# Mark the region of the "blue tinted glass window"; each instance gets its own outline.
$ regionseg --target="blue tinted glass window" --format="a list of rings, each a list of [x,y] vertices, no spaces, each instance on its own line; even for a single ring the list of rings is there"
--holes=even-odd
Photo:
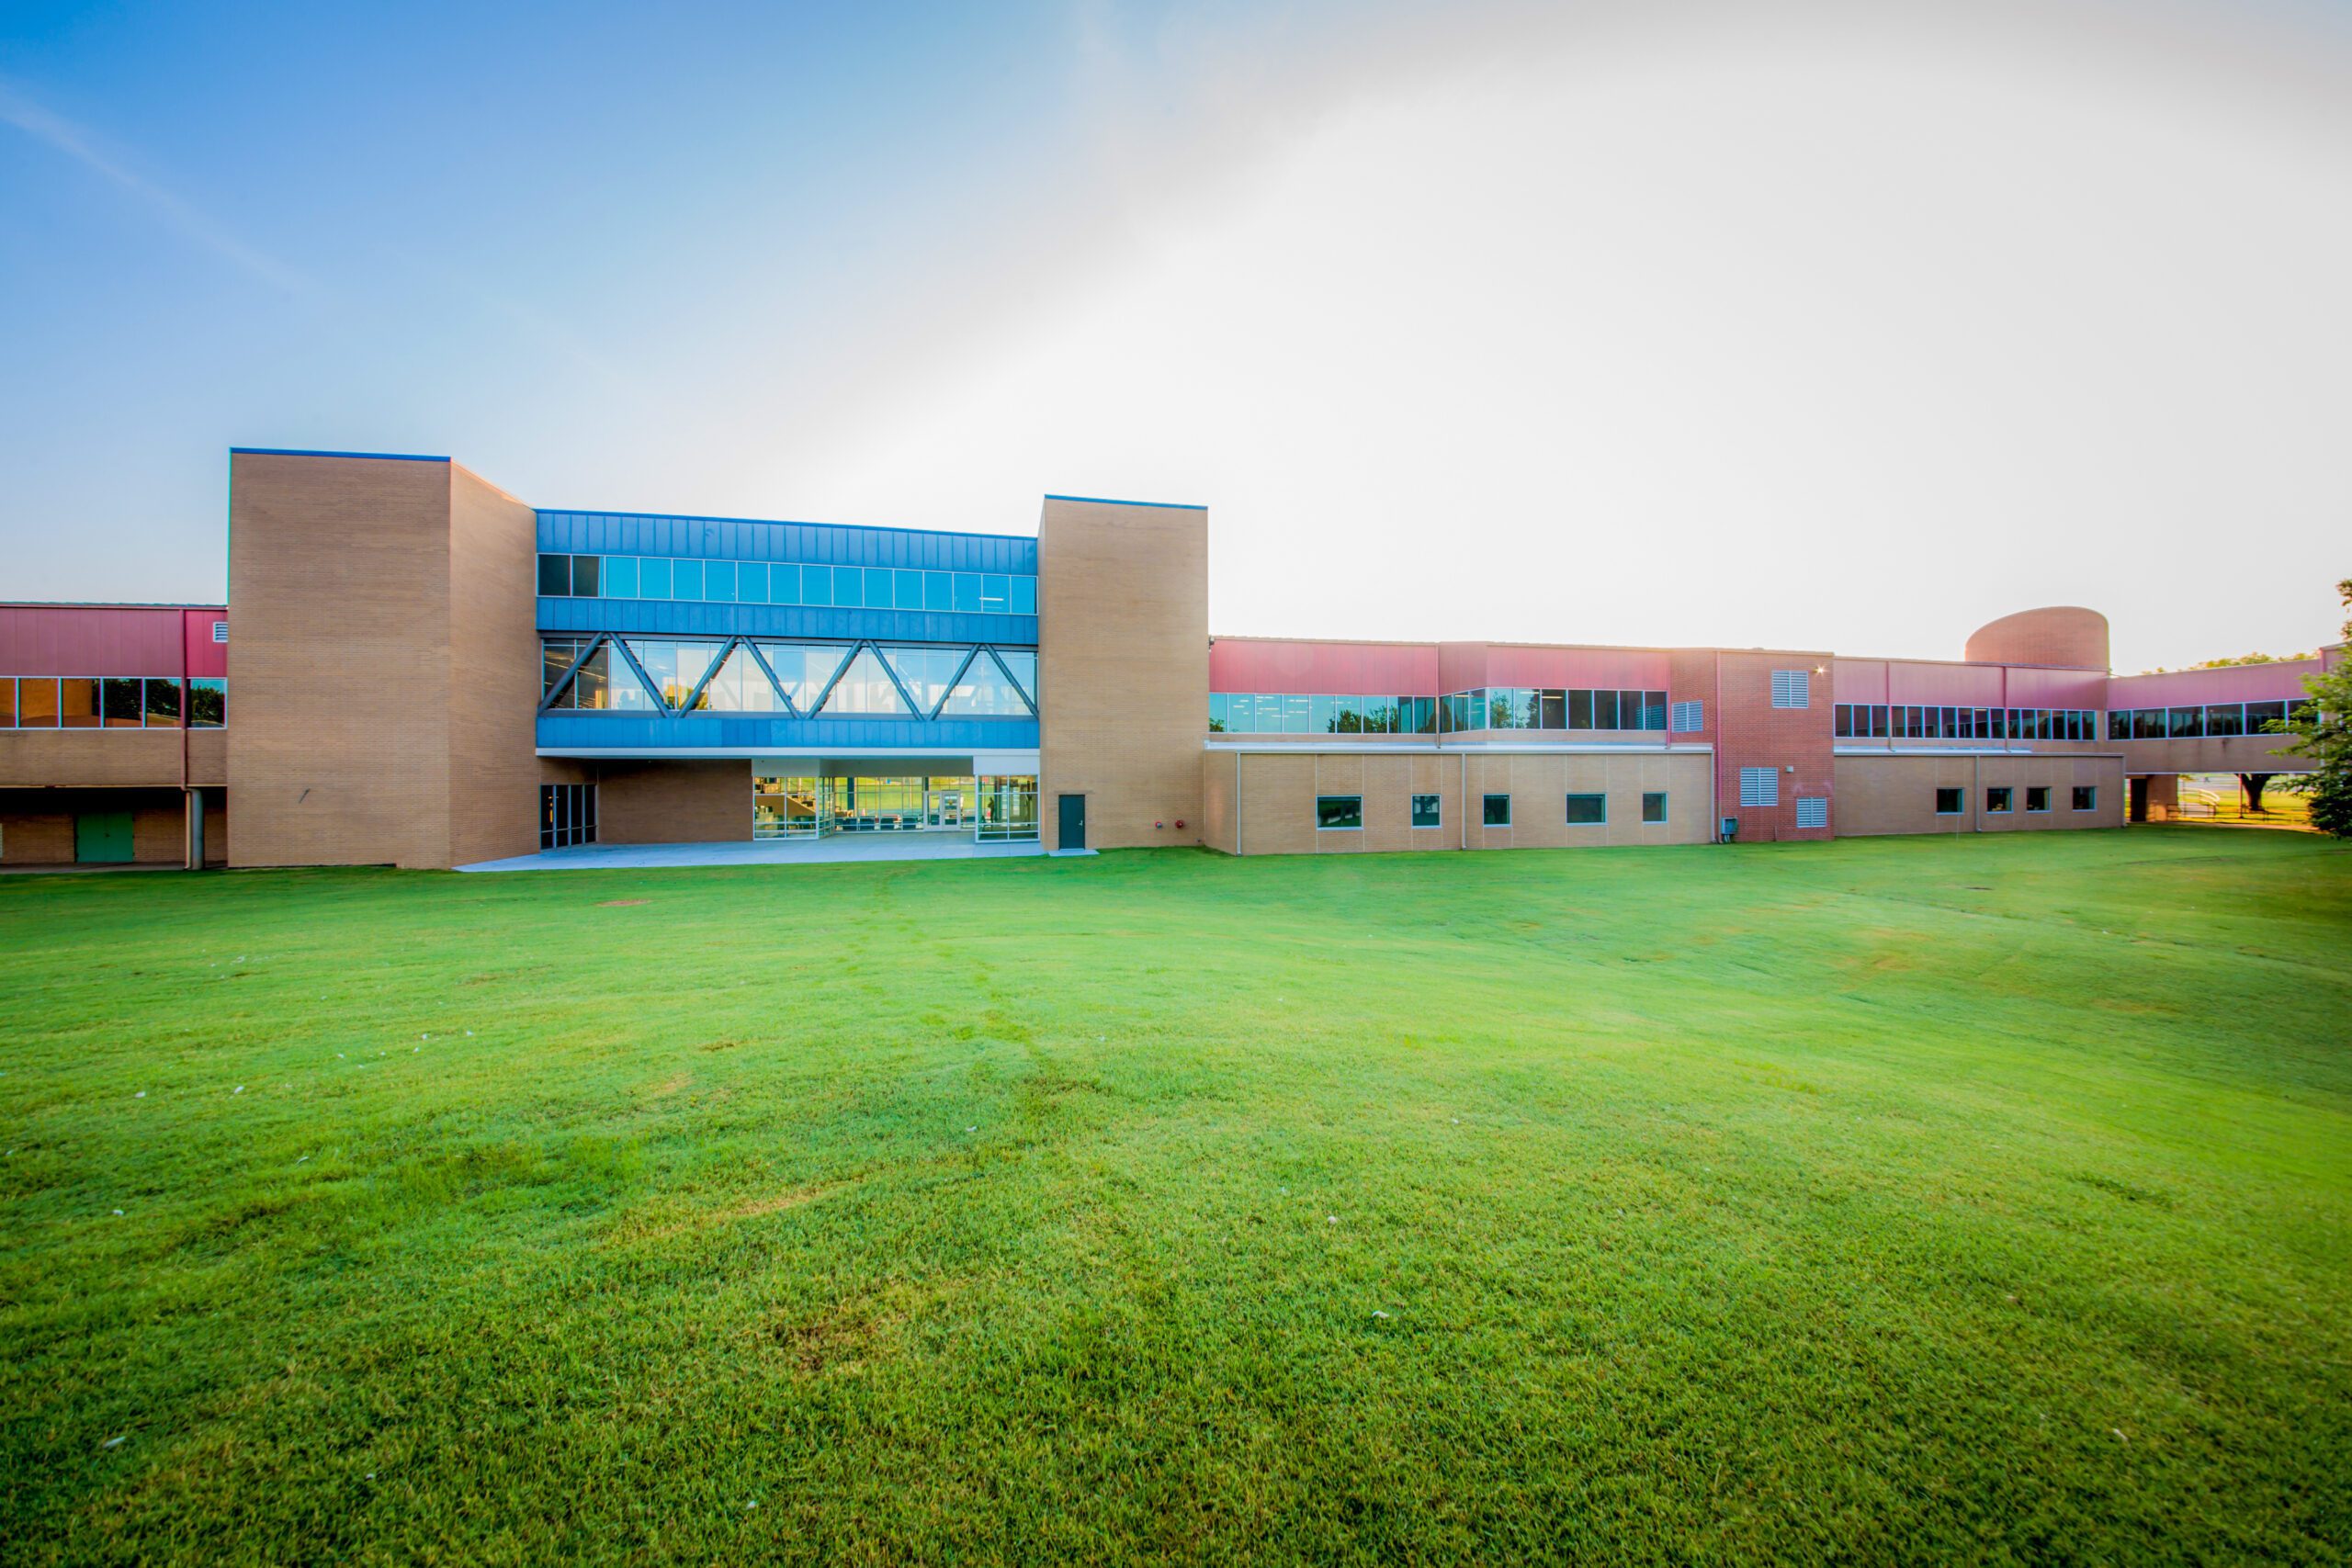
[[[982,608],[985,613],[1005,614],[1009,607],[1009,578],[1004,574],[982,574]]]
[[[981,606],[981,580],[978,573],[954,573],[954,610],[959,613],[978,613]]]
[[[705,564],[705,598],[717,602],[733,602],[736,598],[738,574],[736,563],[729,561],[711,561]]]
[[[799,603],[819,607],[832,604],[831,585],[832,569],[823,566],[811,565],[803,567],[800,571],[801,586]]]
[[[738,600],[746,604],[764,604],[768,602],[770,573],[768,566],[763,563],[745,563],[738,564]]]
[[[923,609],[923,572],[912,570],[898,570],[894,574],[896,609],[906,611],[920,611]]]
[[[1036,583],[1035,577],[1016,576],[1011,579],[1011,613],[1021,615],[1033,615],[1036,613],[1035,593]]]
[[[769,586],[768,602],[776,604],[796,604],[800,603],[801,588],[800,582],[801,570],[797,564],[773,564],[769,569]]]
[[[639,597],[650,600],[667,600],[673,597],[673,562],[665,558],[645,558],[640,560],[639,576]]]
[[[946,612],[953,610],[953,574],[944,571],[924,571],[924,610],[934,612]]]
[[[620,598],[635,598],[639,596],[638,561],[635,557],[605,557],[605,590],[606,596]]]
[[[863,604],[863,573],[861,569],[850,567],[835,567],[833,570],[833,601],[837,606],[854,607]]]
[[[673,561],[673,598],[683,601],[704,599],[704,563],[696,559],[679,558]]]
[[[893,572],[888,569],[869,569],[865,570],[864,603],[866,607],[887,609],[891,607],[894,599]]]
[[[572,557],[572,596],[600,597],[601,557],[582,555]]]

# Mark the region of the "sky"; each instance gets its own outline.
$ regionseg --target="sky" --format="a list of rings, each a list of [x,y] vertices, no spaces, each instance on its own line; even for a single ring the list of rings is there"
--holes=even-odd
[[[0,31],[0,599],[207,600],[223,593],[227,450],[232,445],[447,454],[531,504],[1030,533],[1046,492],[1206,504],[1215,633],[1780,647],[1953,659],[1974,626],[2029,605],[2082,603],[2109,615],[2120,671],[2335,640],[2352,522],[2352,4],[2259,0],[1517,3],[882,6],[52,6],[11,0]]]

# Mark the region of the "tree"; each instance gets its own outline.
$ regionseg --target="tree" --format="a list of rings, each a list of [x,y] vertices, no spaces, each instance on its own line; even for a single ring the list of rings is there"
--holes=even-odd
[[[2312,770],[2281,784],[2309,798],[2311,821],[2318,829],[2338,838],[2352,839],[2352,659],[2331,671],[2304,678],[2308,701],[2292,710],[2282,729],[2295,738],[2277,752],[2303,758],[2312,764]],[[2346,608],[2352,612],[2352,578],[2336,585]],[[2352,642],[2352,618],[2345,626],[2346,639]]]

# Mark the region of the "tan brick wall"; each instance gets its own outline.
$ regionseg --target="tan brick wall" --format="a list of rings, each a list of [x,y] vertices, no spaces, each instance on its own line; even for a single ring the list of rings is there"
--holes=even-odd
[[[2124,820],[2127,798],[2121,762],[2110,755],[2034,753],[2000,756],[1840,756],[1837,758],[1837,828],[1840,836],[2034,830],[2119,827]],[[2005,815],[1984,811],[1985,790],[2002,786],[2012,788],[2014,810]],[[1958,815],[1938,815],[1934,796],[1939,787],[1959,787],[1964,809]],[[2097,788],[2097,809],[2081,813],[2071,809],[2071,789],[2079,784]],[[2039,784],[2052,789],[2050,812],[2027,812],[2027,789]]]
[[[616,844],[750,840],[752,828],[752,764],[746,760],[601,764],[597,801],[598,841]]]
[[[1238,852],[1235,812],[1239,776],[1238,754],[1210,750],[1203,753],[1201,842],[1229,854]]]
[[[534,852],[537,849],[539,763],[536,756],[536,712],[542,682],[536,604],[536,515],[532,509],[453,464],[450,512],[451,681],[449,695],[450,840],[454,864]]]
[[[181,775],[181,734],[176,728],[138,728],[134,729],[0,729],[0,787],[177,787]],[[205,740],[217,741],[219,732],[203,732]]]
[[[74,820],[72,813],[32,813],[0,809],[0,864],[60,864],[71,863],[74,857]]]
[[[2273,754],[2292,738],[2281,735],[2188,738],[2103,743],[2103,748],[2121,754],[2129,773],[2284,773],[2308,770],[2308,759]]]
[[[236,454],[232,463],[230,600],[236,618],[228,653],[232,863],[243,866],[333,863],[451,864],[449,747],[450,469],[448,463]]]
[[[227,781],[228,731],[224,728],[191,730],[188,735],[188,768],[187,784],[192,786],[217,790],[225,787]]]
[[[1711,761],[1706,753],[1367,754],[1342,750],[1308,752],[1239,752],[1238,844],[1241,853],[1319,853],[1446,850],[1464,847],[1492,849],[1704,842],[1711,837]],[[1353,795],[1363,797],[1364,827],[1359,830],[1319,829],[1315,824],[1317,795]],[[1607,820],[1600,825],[1567,825],[1565,797],[1571,793],[1600,793],[1607,798]],[[1507,829],[1483,826],[1483,796],[1488,792],[1513,795],[1513,826]],[[1417,829],[1411,825],[1411,797],[1417,794],[1440,796],[1441,826]],[[1667,822],[1648,825],[1641,820],[1641,796],[1647,791],[1668,795]],[[1237,755],[1210,753],[1208,774],[1231,773]]]
[[[1047,500],[1039,525],[1041,811],[1044,847],[1058,848],[1060,795],[1087,796],[1088,845],[1095,849],[1204,842],[1201,752],[1207,717],[1206,513],[1188,508]]]

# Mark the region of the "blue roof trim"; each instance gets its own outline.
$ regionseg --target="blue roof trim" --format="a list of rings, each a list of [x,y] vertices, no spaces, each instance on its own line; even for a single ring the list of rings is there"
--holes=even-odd
[[[445,456],[311,449],[289,449],[233,446],[229,449],[232,455],[255,455],[353,458],[446,463],[453,460]]]
[[[651,519],[684,522],[737,524],[762,526],[796,526],[888,534],[915,534],[944,537],[989,539],[1003,538],[1028,540],[1035,536],[961,530],[929,529],[902,525],[846,524],[797,519],[777,519],[587,508],[554,507],[535,507],[537,513],[624,519]]]
[[[1208,510],[1205,506],[1188,503],[1173,503],[1119,499],[1056,494],[1049,493],[1044,499],[1050,501],[1182,510]]]

